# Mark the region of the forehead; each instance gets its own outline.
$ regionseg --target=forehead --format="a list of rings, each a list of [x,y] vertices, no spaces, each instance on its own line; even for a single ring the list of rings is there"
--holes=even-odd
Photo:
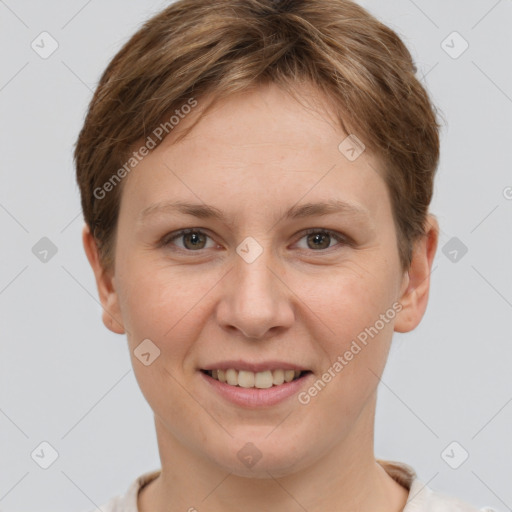
[[[257,146],[268,150],[277,146],[310,149],[331,144],[333,140],[337,140],[343,132],[327,97],[311,84],[306,83],[302,85],[294,86],[294,94],[277,84],[269,83],[231,95],[227,98],[216,100],[210,109],[186,138],[190,146],[195,144],[199,146],[205,139],[235,151],[238,147],[244,154],[252,148],[257,151]],[[177,131],[190,125],[214,97],[208,96],[198,101],[198,107],[181,121]],[[162,149],[169,148],[176,138],[172,132],[162,144]]]
[[[132,207],[140,212],[158,202],[183,198],[224,206],[254,206],[261,210],[281,207],[282,202],[293,204],[304,198],[304,202],[333,199],[362,204],[377,214],[387,200],[386,188],[379,167],[379,162],[366,150],[353,160],[345,151],[354,139],[342,129],[326,99],[313,87],[305,85],[298,89],[299,101],[274,84],[236,94],[217,102],[183,139],[175,141],[177,135],[191,124],[208,103],[208,99],[198,99],[198,105],[190,114],[183,116],[179,123],[161,144],[140,162],[130,175],[123,195],[127,195]]]

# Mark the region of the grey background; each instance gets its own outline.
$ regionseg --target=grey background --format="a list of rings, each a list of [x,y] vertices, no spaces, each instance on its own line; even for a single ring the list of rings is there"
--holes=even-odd
[[[1,153],[0,224],[2,233],[0,279],[1,350],[0,357],[0,511],[90,511],[121,492],[142,472],[160,468],[151,410],[139,390],[132,371],[125,337],[112,334],[103,326],[94,279],[81,245],[82,219],[71,154],[88,103],[101,72],[125,40],[150,16],[168,3],[163,1],[79,0],[58,1],[0,0],[0,135]],[[490,505],[501,511],[512,510],[512,376],[512,279],[511,262],[512,176],[511,169],[512,73],[510,68],[512,0],[449,1],[403,0],[383,2],[368,0],[361,3],[400,34],[412,52],[424,82],[447,122],[442,129],[442,153],[432,210],[438,216],[442,230],[439,250],[435,260],[429,308],[420,326],[410,334],[395,334],[392,351],[380,386],[376,423],[376,457],[408,462],[432,489],[460,497],[478,506]],[[42,469],[30,456],[43,440],[51,444],[60,455],[48,469]],[[42,31],[48,31],[60,46],[45,60],[30,47]],[[58,248],[42,263],[31,250],[45,236]],[[458,469],[452,469],[440,455],[453,440],[460,444],[447,458],[454,465],[464,448],[470,456]],[[462,41],[453,36],[441,44],[455,30],[470,44],[467,50],[456,59]],[[469,250],[462,256],[461,243]]]

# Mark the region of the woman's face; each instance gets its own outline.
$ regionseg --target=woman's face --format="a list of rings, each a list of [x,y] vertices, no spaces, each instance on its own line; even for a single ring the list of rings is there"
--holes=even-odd
[[[414,313],[399,304],[409,284],[409,275],[401,270],[390,200],[378,163],[366,150],[356,159],[358,148],[351,152],[348,137],[322,109],[307,109],[274,85],[232,96],[215,107],[180,143],[169,144],[174,133],[137,165],[125,179],[119,216],[112,292],[104,303],[124,328],[108,325],[113,330],[127,333],[135,375],[143,393],[154,412],[161,446],[178,447],[204,464],[214,464],[234,474],[255,476],[282,475],[304,468],[347,446],[348,440],[367,439],[372,433],[375,392],[385,363],[394,330],[408,330]],[[281,384],[285,369],[304,371],[299,380]],[[175,132],[193,120],[194,111],[174,128]],[[303,91],[318,102],[321,96],[303,86]],[[204,370],[220,370],[216,379]]]

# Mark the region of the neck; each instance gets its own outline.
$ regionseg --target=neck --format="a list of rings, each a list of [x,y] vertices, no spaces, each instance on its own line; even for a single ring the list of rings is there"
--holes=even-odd
[[[285,476],[275,477],[270,470],[265,472],[268,477],[254,478],[243,477],[222,470],[211,461],[183,446],[156,416],[155,423],[162,466],[161,474],[140,492],[138,503],[140,512],[165,512],[192,511],[206,509],[212,512],[243,510],[247,512],[259,512],[263,510],[292,510],[314,512],[329,510],[344,512],[353,510],[395,512],[403,511],[409,492],[389,476],[380,464],[375,461],[373,450],[373,431],[375,403],[363,412],[353,429],[324,455],[305,468]]]

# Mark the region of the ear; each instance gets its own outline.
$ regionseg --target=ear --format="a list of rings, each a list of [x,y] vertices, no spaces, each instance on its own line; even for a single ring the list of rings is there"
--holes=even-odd
[[[123,325],[122,320],[117,293],[114,286],[114,277],[111,272],[107,272],[100,263],[99,255],[97,245],[88,225],[85,224],[82,231],[82,240],[86,255],[94,273],[100,300],[103,309],[102,318],[104,325],[113,332],[119,334],[124,334],[125,330]]]
[[[428,214],[425,226],[425,235],[414,244],[411,264],[409,269],[404,275],[402,283],[399,301],[403,308],[398,314],[396,318],[394,330],[402,333],[411,331],[419,324],[426,310],[429,295],[430,283],[430,276],[432,269],[433,260],[437,249],[439,234],[439,226],[436,218],[432,214]]]

